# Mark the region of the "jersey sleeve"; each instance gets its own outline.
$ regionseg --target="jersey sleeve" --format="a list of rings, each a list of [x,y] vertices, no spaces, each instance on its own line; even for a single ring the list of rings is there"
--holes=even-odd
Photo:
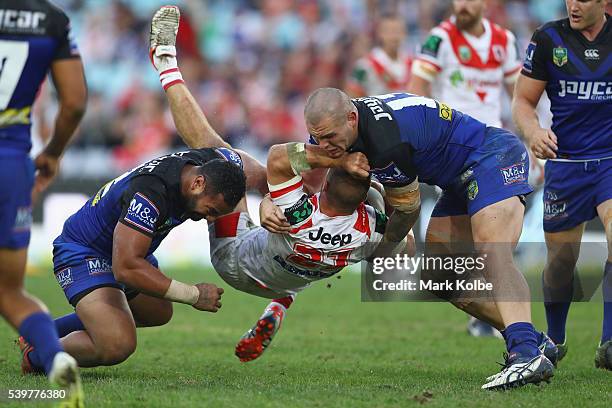
[[[436,75],[442,70],[443,64],[444,43],[446,36],[445,32],[440,28],[436,26],[429,34],[427,38],[421,47],[420,51],[412,65],[412,74],[418,76],[431,82],[434,80]]]
[[[521,73],[526,76],[538,80],[547,81],[549,77],[546,67],[546,58],[552,58],[551,51],[546,51],[551,49],[549,39],[544,32],[538,29],[533,35],[531,40],[526,50],[526,54]]]
[[[122,210],[119,221],[125,225],[152,238],[166,216],[168,210],[167,205],[167,193],[165,184],[158,178],[154,176],[140,176],[134,178],[124,193],[121,200]]]
[[[504,75],[504,81],[507,83],[514,83],[521,69],[522,65],[521,56],[516,38],[513,33],[506,29],[507,38],[506,57],[503,63],[502,68]]]
[[[268,184],[273,203],[283,210],[285,216],[290,224],[294,229],[303,225],[309,221],[315,209],[313,202],[308,194],[304,190],[303,179],[299,175],[281,184],[275,185]]]
[[[59,25],[59,35],[57,39],[58,45],[53,59],[57,60],[75,58],[81,57],[75,40],[72,33],[70,21],[68,17],[62,12],[58,16],[57,20]]]

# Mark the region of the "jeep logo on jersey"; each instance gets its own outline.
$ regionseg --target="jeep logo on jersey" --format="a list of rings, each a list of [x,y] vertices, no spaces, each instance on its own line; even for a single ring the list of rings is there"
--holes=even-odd
[[[394,164],[396,163],[392,162],[385,167],[381,169],[376,168],[371,170],[371,174],[377,178],[380,183],[387,184],[392,184],[407,183],[411,180]]]
[[[107,273],[112,273],[112,268],[110,263],[107,259],[101,258],[87,258],[86,261],[89,274],[91,275]]]
[[[319,229],[315,232],[311,231],[308,235],[308,238],[313,241],[319,241],[323,244],[327,244],[343,246],[348,245],[352,240],[352,234],[337,234],[332,236],[331,234],[324,232],[323,227],[319,227]]]
[[[40,22],[46,18],[46,14],[38,11],[17,10],[7,9],[0,9],[0,28],[27,30],[38,29]]]
[[[379,99],[367,97],[359,98],[357,100],[365,103],[367,107],[371,110],[374,115],[375,120],[379,120],[383,118],[393,122],[393,118],[390,113],[384,112],[383,103]]]
[[[73,283],[73,279],[71,271],[71,268],[66,268],[62,270],[61,270],[55,274],[57,280],[60,285],[61,288],[63,289],[72,284]]]
[[[584,51],[584,55],[586,59],[594,60],[598,60],[600,58],[599,55],[599,50],[595,49],[588,49]]]
[[[588,100],[605,101],[612,100],[612,81],[607,82],[603,81],[573,81],[559,80],[560,89],[558,93],[558,96],[563,98],[567,96],[577,96],[577,100]]]
[[[519,182],[526,181],[526,172],[525,163],[521,162],[522,163],[516,163],[509,167],[503,168],[500,170],[502,174],[504,181],[504,185],[507,185]]]
[[[160,214],[157,208],[147,197],[140,193],[135,193],[134,197],[131,201],[129,207],[123,220],[139,229],[152,234],[154,233],[156,223]]]

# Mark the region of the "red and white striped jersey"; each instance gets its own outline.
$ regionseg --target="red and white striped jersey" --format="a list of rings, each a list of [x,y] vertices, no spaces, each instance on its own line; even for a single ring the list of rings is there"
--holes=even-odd
[[[388,56],[383,49],[376,47],[366,56],[358,60],[355,65],[348,80],[347,87],[352,90],[352,93],[360,96],[384,94],[396,91],[406,91],[411,72],[412,58],[402,54],[395,60]]]
[[[521,62],[514,34],[484,18],[483,23],[485,31],[479,38],[457,29],[453,17],[433,29],[413,65],[412,73],[432,82],[432,96],[477,119],[491,126],[501,127],[501,97],[504,83],[513,83],[521,70]]]
[[[263,286],[278,291],[289,291],[304,287],[313,281],[329,277],[338,272],[345,266],[360,262],[371,254],[377,243],[381,241],[387,217],[369,205],[362,204],[351,215],[341,216],[328,216],[321,211],[319,194],[307,195],[304,190],[301,176],[297,176],[281,185],[270,186],[270,192],[274,203],[282,209],[293,229],[287,234],[274,234],[260,228],[252,234],[258,235],[259,245],[244,245],[245,251],[240,253],[240,266]]]

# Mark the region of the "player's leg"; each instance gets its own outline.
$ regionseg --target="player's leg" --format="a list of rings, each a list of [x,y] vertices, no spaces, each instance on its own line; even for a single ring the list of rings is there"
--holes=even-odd
[[[20,333],[19,344],[24,356],[31,355],[38,365],[39,370],[46,373],[51,383],[66,389],[67,397],[64,403],[68,406],[78,406],[83,397],[77,363],[72,357],[63,351],[54,324],[45,307],[40,301],[26,292],[23,286],[27,259],[27,248],[30,236],[31,211],[31,192],[33,183],[34,169],[31,160],[25,155],[21,157],[0,157],[0,185],[12,187],[0,189],[0,314]],[[22,373],[34,372],[27,358],[22,358]]]
[[[58,352],[62,351],[55,328],[43,304],[24,290],[24,281],[27,258],[27,247],[30,239],[31,207],[31,191],[33,183],[34,169],[31,161],[24,153],[23,156],[0,157],[0,185],[7,186],[0,189],[0,313],[20,334],[28,342],[36,347],[39,365],[47,374],[50,372],[54,357]]]
[[[23,285],[27,255],[27,249],[14,250],[10,249],[0,249],[0,313],[14,328],[18,329],[20,335],[37,350],[36,357],[37,366],[42,369],[48,374],[50,372],[54,356],[62,350],[53,322],[47,312],[46,308],[35,298],[25,292]]]
[[[123,362],[135,351],[137,342],[135,323],[128,305],[125,295],[121,289],[113,287],[100,287],[90,292],[80,299],[76,305],[76,311],[86,330],[73,332],[61,339],[62,344],[67,352],[74,356],[81,367],[93,367],[103,365],[114,365]]]
[[[471,224],[464,201],[450,190],[445,190],[440,197],[432,213],[426,232],[426,255],[438,255],[442,256],[453,255],[459,256],[474,252]],[[445,296],[441,296],[449,301],[458,308],[463,310],[472,316],[468,325],[468,332],[474,336],[502,336],[494,329],[501,330],[504,326],[495,304],[479,299],[459,299],[455,296]],[[431,271],[424,270],[425,279]]]
[[[272,341],[274,337],[280,329],[288,309],[295,299],[296,295],[290,295],[272,300],[265,309],[263,313],[254,326],[243,335],[235,347],[235,354],[242,362],[246,362],[254,360],[261,356]]]
[[[604,309],[601,340],[596,353],[595,362],[596,367],[612,370],[612,199],[608,199],[597,206],[597,211],[605,229],[608,248],[608,256],[605,266],[602,284],[602,292],[604,304]]]
[[[539,346],[541,339],[531,321],[530,290],[524,277],[514,264],[513,252],[522,230],[524,206],[518,197],[512,197],[483,208],[472,216],[472,227],[476,249],[487,256],[487,264],[485,270],[486,279],[493,285],[492,295],[505,326],[503,333],[508,353],[505,365],[500,373],[487,379],[482,389],[501,389],[546,381],[553,375],[553,364],[543,353]]]
[[[555,232],[545,232],[545,238],[547,249],[547,259],[543,274],[542,280],[544,295],[544,301],[548,330],[547,335],[558,345],[565,345],[565,329],[568,314],[574,290],[574,273],[580,250],[580,245],[585,224],[583,223],[568,230]]]

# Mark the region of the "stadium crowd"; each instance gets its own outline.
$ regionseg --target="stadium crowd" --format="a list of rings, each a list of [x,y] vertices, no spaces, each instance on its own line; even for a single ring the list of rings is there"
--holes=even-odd
[[[229,142],[264,157],[267,147],[275,143],[304,139],[307,135],[302,118],[303,102],[310,91],[322,86],[343,87],[354,62],[372,47],[375,18],[384,13],[403,15],[408,35],[404,47],[407,53],[414,54],[431,28],[448,15],[450,0],[408,0],[238,0],[208,1],[181,0],[174,2],[184,10],[178,44],[183,76],[199,102],[211,118],[212,124]],[[168,2],[163,0],[57,0],[58,4],[68,12],[84,61],[90,94],[87,112],[63,169],[63,176],[107,177],[121,172],[142,161],[181,143],[159,89],[158,79],[146,58],[150,14],[160,5]],[[523,50],[533,30],[542,22],[562,17],[564,10],[563,2],[552,0],[490,0],[488,10],[488,18],[514,31]],[[55,109],[47,86],[37,104],[36,129],[43,139],[47,135]],[[83,173],[85,161],[89,173]]]

